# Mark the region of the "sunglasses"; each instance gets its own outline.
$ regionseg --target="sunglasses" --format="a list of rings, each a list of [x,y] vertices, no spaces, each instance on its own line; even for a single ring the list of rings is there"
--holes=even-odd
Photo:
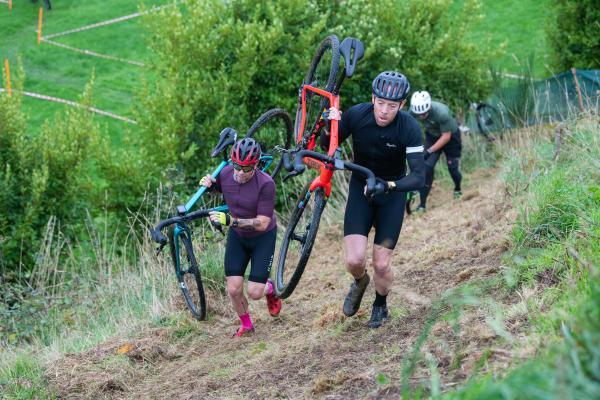
[[[255,165],[242,166],[242,165],[236,163],[232,163],[234,169],[238,171],[242,170],[245,173],[247,173],[251,171],[255,168]]]

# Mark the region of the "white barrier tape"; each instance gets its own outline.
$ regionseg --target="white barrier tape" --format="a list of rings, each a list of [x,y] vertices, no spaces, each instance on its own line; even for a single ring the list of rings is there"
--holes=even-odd
[[[140,13],[140,12],[120,17],[81,27],[62,32],[52,34],[44,36],[42,39],[47,39],[66,35],[100,27],[124,21],[135,18],[153,12],[157,11],[163,8],[171,6],[175,4],[162,5],[164,6],[155,7],[150,10]]]
[[[0,4],[1,3],[9,4],[9,1],[7,0],[0,0]]]
[[[133,124],[137,124],[137,121],[124,117],[105,111],[98,109],[94,107],[86,107],[80,104],[73,101],[58,98],[30,92],[23,91],[13,90],[15,92],[21,93],[26,96],[48,101],[64,104],[79,108],[85,108],[89,111],[105,116],[125,122]],[[7,91],[4,88],[0,88],[0,92]]]
[[[142,62],[129,60],[121,58],[114,56],[103,54],[88,50],[84,49],[81,49],[64,44],[42,38],[42,41],[51,45],[63,48],[83,54],[97,57],[126,63],[142,67],[146,66]]]
[[[508,73],[502,73],[501,75],[505,77],[506,77],[514,79],[519,79],[521,80],[528,79],[524,76],[522,76],[514,74]]]

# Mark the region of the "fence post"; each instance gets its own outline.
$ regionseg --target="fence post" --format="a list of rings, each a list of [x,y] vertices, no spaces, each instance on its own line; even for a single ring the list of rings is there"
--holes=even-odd
[[[37,42],[38,46],[41,42],[42,28],[43,13],[43,9],[41,6],[39,9],[38,28],[38,33]]]
[[[574,80],[577,93],[580,112],[584,113],[584,108],[583,103],[582,96],[578,80],[576,73],[576,69],[575,68],[571,68],[571,70]]]
[[[8,6],[9,10],[12,10],[12,0],[8,0]]]
[[[10,74],[9,63],[8,59],[5,59],[5,65],[6,81],[6,85],[8,96],[11,96],[12,92],[11,87],[11,83]]]

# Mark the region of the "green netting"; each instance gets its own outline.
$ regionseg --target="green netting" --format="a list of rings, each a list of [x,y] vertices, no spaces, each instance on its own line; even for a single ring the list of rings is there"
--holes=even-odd
[[[501,120],[494,125],[509,128],[563,120],[579,112],[580,108],[574,75],[570,70],[549,78],[537,80],[528,78],[516,79],[504,79],[502,83],[491,98],[485,101],[495,108],[497,117]],[[585,110],[592,110],[598,112],[600,105],[600,70],[575,70],[582,97],[582,104]],[[475,112],[467,113],[466,125],[473,131],[479,132]]]

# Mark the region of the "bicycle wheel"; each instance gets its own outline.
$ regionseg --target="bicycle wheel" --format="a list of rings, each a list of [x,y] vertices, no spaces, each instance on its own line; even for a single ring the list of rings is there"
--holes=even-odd
[[[273,162],[267,171],[271,177],[275,178],[282,168],[282,153],[274,150],[276,146],[283,147],[288,150],[291,144],[293,131],[291,117],[282,109],[276,108],[267,111],[257,119],[247,132],[246,137],[252,137],[260,144],[263,155],[267,155],[273,157]],[[262,170],[264,165],[258,165]]]
[[[187,306],[195,318],[202,321],[206,315],[206,299],[199,268],[194,255],[189,230],[186,229],[182,230],[175,236],[172,228],[169,231],[169,242],[172,259],[178,283],[186,302]],[[177,227],[174,229],[181,229]]]
[[[494,107],[490,105],[485,103],[480,103],[476,109],[477,123],[480,133],[487,136],[493,133],[497,133],[501,136],[503,132],[504,128],[503,118],[500,112]]]
[[[303,83],[330,92],[332,91],[336,82],[340,62],[339,41],[335,35],[331,35],[322,41],[312,61]],[[299,136],[300,123],[302,115],[302,101],[299,99],[294,128],[294,136],[296,140],[301,137],[315,133],[315,128],[321,119],[322,112],[329,107],[328,100],[325,98],[312,92],[307,92],[306,97],[306,110],[304,130]]]
[[[277,296],[284,299],[290,296],[296,287],[303,273],[313,247],[322,213],[327,201],[324,196],[323,188],[318,188],[312,194],[308,190],[310,184],[306,184],[301,194],[285,231],[280,250],[277,267],[275,288]]]

